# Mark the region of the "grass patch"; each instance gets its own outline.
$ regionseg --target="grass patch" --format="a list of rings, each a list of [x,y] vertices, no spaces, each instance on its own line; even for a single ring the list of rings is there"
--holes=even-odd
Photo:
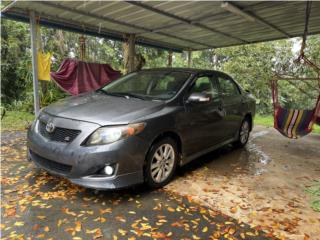
[[[34,115],[30,113],[26,112],[14,111],[6,111],[5,115],[1,121],[1,130],[24,130],[31,124],[34,119]]]
[[[264,126],[273,127],[274,119],[273,121],[273,116],[267,115],[256,115],[254,119],[254,124],[260,125]]]
[[[306,192],[308,192],[312,197],[311,207],[315,210],[315,211],[320,212],[320,181],[316,181],[315,184],[311,185],[311,186],[306,188]]]
[[[273,116],[269,115],[256,115],[254,120],[254,124],[259,125],[270,127],[273,127],[274,119],[273,121]],[[313,133],[317,133],[320,134],[320,126],[315,124],[313,127]]]

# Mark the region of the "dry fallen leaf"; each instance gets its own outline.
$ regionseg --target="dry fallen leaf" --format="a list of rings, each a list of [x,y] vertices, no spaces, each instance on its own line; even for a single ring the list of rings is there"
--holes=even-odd
[[[112,212],[111,208],[107,208],[105,209],[101,209],[99,210],[101,215],[107,213],[111,213]]]
[[[127,231],[122,229],[118,229],[118,232],[123,236],[125,236],[127,233]]]
[[[171,207],[169,207],[166,209],[170,212],[175,212],[175,209]]]
[[[192,237],[192,238],[196,240],[200,240],[201,238],[193,234]]]
[[[14,226],[24,226],[24,222],[15,222]]]
[[[126,219],[122,216],[116,216],[116,220],[122,222],[126,222]]]
[[[231,236],[232,235],[237,231],[233,228],[230,228],[228,232]]]
[[[76,216],[76,213],[71,211],[67,208],[64,208],[63,206],[62,211],[62,212],[69,215]]]
[[[231,213],[236,213],[238,209],[236,208],[238,207],[231,207],[230,210]]]
[[[214,231],[213,237],[216,238],[220,238],[221,235],[220,232],[216,231],[215,233]]]
[[[45,234],[41,233],[43,234],[39,234],[35,237],[38,238],[44,238],[45,236]]]
[[[16,208],[9,208],[5,210],[5,214],[4,215],[8,217],[11,216],[15,216],[16,214]]]
[[[152,232],[152,238],[166,238],[166,234],[159,232]]]
[[[100,228],[98,228],[94,234],[93,239],[97,239],[103,237],[103,236],[102,232]]]
[[[208,231],[208,227],[204,227],[202,230],[203,233],[204,231],[204,233]]]
[[[61,219],[59,219],[57,225],[59,228],[63,222]]]
[[[78,221],[74,223],[76,224],[75,231],[80,232],[81,230],[81,223],[82,222]]]
[[[39,224],[35,224],[32,228],[33,231],[35,231],[39,230],[40,226]]]

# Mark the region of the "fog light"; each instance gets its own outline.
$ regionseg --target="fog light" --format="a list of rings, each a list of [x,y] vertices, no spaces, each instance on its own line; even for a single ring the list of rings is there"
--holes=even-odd
[[[104,170],[103,170],[106,175],[112,175],[114,172],[114,168],[111,166],[105,166]]]

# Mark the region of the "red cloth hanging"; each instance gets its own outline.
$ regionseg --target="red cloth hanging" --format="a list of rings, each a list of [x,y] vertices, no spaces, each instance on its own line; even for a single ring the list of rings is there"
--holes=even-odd
[[[89,63],[72,59],[65,59],[62,63],[57,72],[50,72],[51,79],[55,81],[62,89],[72,95],[76,95],[93,90],[97,90],[106,84],[120,77],[121,75],[120,71],[113,70],[111,66],[107,64]]]

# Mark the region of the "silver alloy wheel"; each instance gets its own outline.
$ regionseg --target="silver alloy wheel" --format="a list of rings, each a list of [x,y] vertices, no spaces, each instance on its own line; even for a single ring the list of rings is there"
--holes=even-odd
[[[173,169],[175,160],[175,152],[173,147],[169,144],[163,144],[156,150],[153,156],[151,163],[150,172],[151,170],[151,176],[153,180],[154,181],[158,183],[164,182],[170,175]]]
[[[244,121],[241,127],[240,132],[240,140],[241,144],[245,144],[249,137],[249,125],[248,121]]]

